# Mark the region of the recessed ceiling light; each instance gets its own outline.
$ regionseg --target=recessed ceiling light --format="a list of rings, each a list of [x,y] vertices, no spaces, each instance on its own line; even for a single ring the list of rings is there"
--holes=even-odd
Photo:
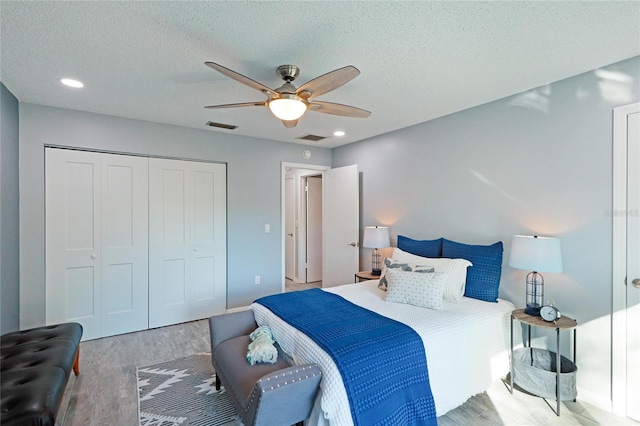
[[[69,87],[76,88],[80,88],[85,87],[83,83],[77,80],[67,78],[63,78],[59,81],[63,84]]]
[[[333,134],[334,136],[338,136],[338,137],[346,135],[345,134],[345,132],[340,130],[339,131],[335,131]]]

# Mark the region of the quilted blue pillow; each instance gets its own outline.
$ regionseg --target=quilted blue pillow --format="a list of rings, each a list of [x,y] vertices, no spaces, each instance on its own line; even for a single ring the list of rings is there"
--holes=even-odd
[[[414,240],[398,234],[397,247],[401,250],[421,257],[434,258],[441,257],[442,249],[442,245],[443,237],[435,240]]]
[[[501,273],[503,253],[503,243],[500,241],[488,246],[476,245],[469,245],[443,239],[442,248],[442,257],[449,258],[462,258],[470,261],[473,265],[467,269],[467,278],[464,296],[490,302],[497,302]]]

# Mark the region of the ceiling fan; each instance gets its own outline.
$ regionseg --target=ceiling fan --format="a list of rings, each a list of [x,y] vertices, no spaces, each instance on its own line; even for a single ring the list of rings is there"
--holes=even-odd
[[[277,68],[277,74],[286,82],[277,89],[271,89],[260,83],[214,62],[204,62],[207,66],[243,84],[260,91],[268,97],[262,101],[206,106],[204,107],[209,109],[254,106],[267,106],[275,116],[282,121],[285,127],[292,128],[296,126],[299,119],[307,110],[342,116],[362,118],[370,117],[370,111],[342,104],[312,100],[321,95],[336,89],[350,81],[361,73],[355,66],[346,66],[324,74],[296,88],[292,83],[297,77],[300,71],[298,67],[293,65],[282,65]]]

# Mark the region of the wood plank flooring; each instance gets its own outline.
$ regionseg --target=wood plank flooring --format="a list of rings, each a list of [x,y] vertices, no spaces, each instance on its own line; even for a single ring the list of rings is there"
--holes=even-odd
[[[60,424],[64,426],[101,426],[114,425],[137,426],[137,396],[136,367],[150,365],[198,353],[210,351],[210,339],[207,319],[123,335],[81,342],[80,375],[69,382],[59,417]],[[582,402],[566,402],[562,404],[560,417],[556,416],[544,400],[518,391],[511,395],[502,381],[496,381],[487,391],[471,398],[463,405],[438,418],[440,426],[551,425],[640,425],[629,419],[617,417]],[[301,289],[305,286],[297,285],[294,289]],[[549,401],[554,407],[556,401]]]

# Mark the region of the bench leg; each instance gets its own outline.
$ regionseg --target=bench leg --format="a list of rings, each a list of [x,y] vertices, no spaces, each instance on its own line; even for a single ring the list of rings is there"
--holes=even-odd
[[[74,361],[73,370],[76,376],[80,375],[79,374],[79,360],[80,348],[79,345],[76,354],[76,356]]]
[[[220,390],[221,384],[218,374],[216,372],[215,383],[216,390]]]

